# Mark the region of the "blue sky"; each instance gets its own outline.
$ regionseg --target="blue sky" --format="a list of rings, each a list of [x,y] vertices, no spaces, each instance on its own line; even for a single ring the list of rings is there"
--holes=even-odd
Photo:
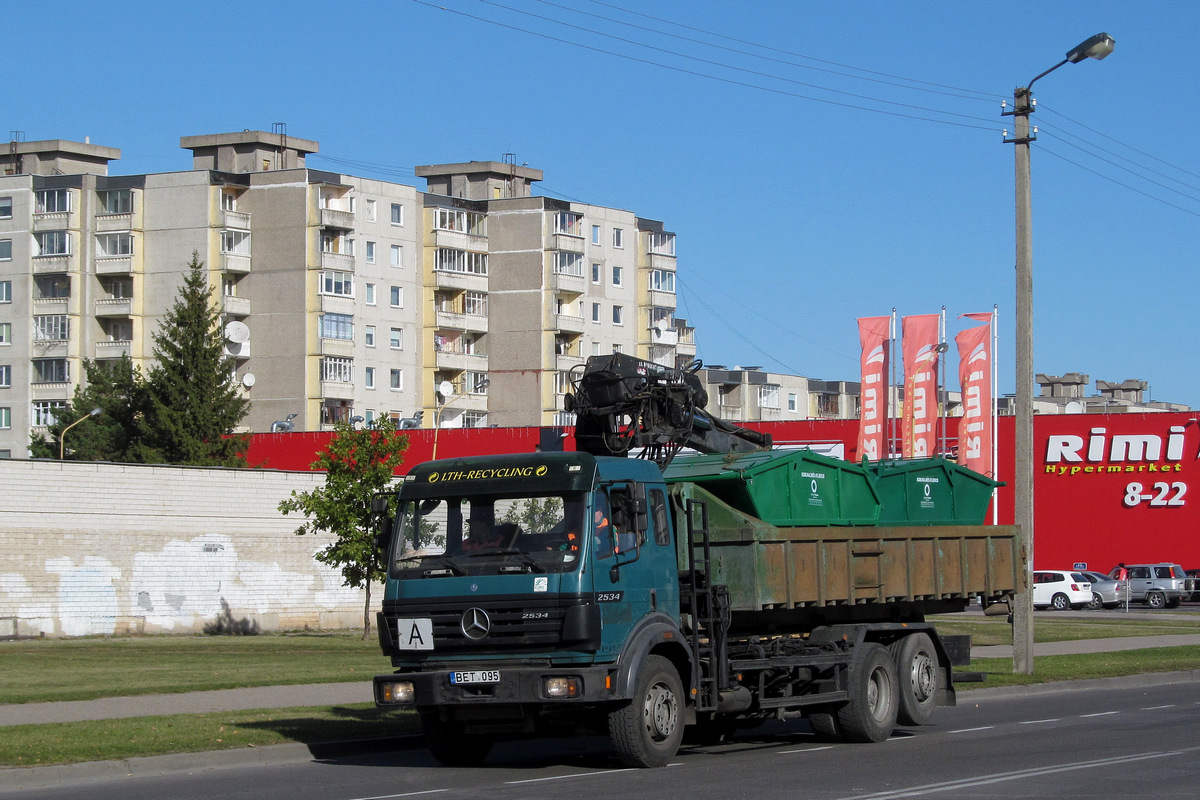
[[[1066,65],[1036,83],[1038,139],[1032,146],[1036,372],[1082,372],[1101,380],[1145,379],[1154,399],[1200,406],[1200,370],[1196,369],[1200,189],[1195,98],[1200,62],[1190,52],[1200,13],[1194,2],[1135,3],[1080,0],[981,2],[717,2],[713,0],[458,0],[325,3],[287,2],[94,4],[65,0],[54,4],[18,3],[5,11],[9,30],[0,125],[31,140],[65,138],[121,148],[114,174],[190,169],[180,136],[287,125],[289,134],[321,142],[309,166],[417,185],[413,165],[504,158],[545,170],[541,194],[634,210],[678,233],[679,314],[697,327],[698,354],[707,364],[750,365],[826,379],[858,379],[857,316],[947,312],[949,337],[966,325],[956,315],[1000,307],[1000,391],[1013,392],[1014,233],[1013,146],[1002,142],[1001,102],[1091,34],[1106,30],[1117,42],[1109,59]]]

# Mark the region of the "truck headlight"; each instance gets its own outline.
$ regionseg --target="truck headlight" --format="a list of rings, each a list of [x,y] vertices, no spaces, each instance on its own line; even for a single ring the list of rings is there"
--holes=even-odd
[[[412,703],[415,698],[413,683],[406,681],[395,681],[377,683],[380,704],[391,704]]]
[[[570,698],[580,696],[582,691],[582,682],[578,676],[569,676],[565,677],[545,677],[544,684],[546,695],[553,698]]]

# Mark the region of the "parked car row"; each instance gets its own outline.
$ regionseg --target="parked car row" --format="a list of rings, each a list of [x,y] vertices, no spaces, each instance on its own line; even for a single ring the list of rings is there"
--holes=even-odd
[[[1115,607],[1124,603],[1142,603],[1152,608],[1176,608],[1183,600],[1200,601],[1200,570],[1185,570],[1178,564],[1164,562],[1156,564],[1120,564],[1107,574],[1085,570],[1038,570],[1034,571],[1033,607],[1057,610],[1084,608],[1098,609]]]

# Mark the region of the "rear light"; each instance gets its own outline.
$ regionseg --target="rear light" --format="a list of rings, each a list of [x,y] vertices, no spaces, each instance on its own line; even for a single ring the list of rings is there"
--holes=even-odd
[[[1080,591],[1078,585],[1074,584],[1071,585],[1071,590],[1076,592]]]

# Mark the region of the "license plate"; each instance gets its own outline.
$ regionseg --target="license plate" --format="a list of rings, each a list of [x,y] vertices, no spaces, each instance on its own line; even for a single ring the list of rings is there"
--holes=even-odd
[[[482,670],[480,671],[458,671],[450,673],[450,683],[455,685],[470,684],[492,684],[499,683],[500,679],[500,672],[497,670]]]

